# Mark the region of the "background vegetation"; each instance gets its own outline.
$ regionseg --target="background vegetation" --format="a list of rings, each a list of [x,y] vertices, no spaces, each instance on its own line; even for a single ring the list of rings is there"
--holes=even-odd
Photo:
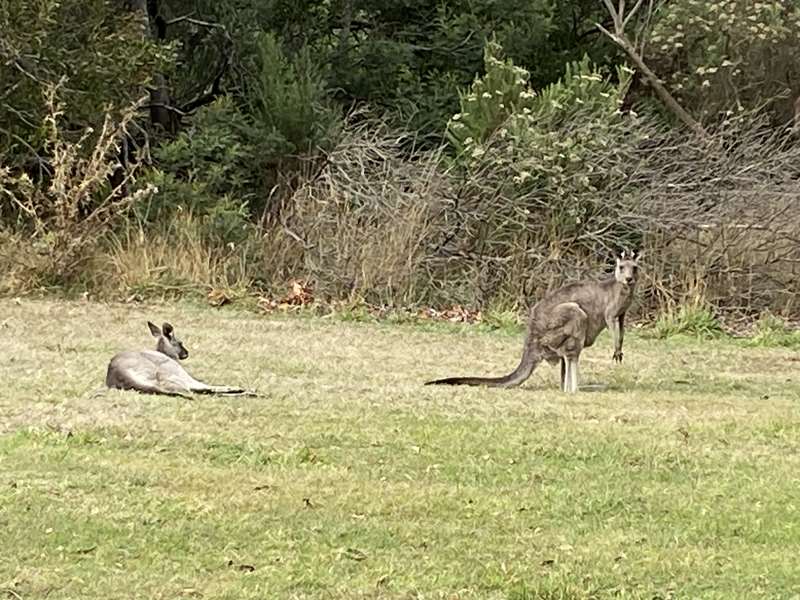
[[[220,302],[255,293],[276,297],[294,280],[320,301],[382,306],[463,305],[478,309],[522,307],[558,281],[600,272],[623,246],[646,250],[642,308],[677,315],[679,305],[713,316],[795,318],[800,314],[796,284],[800,259],[800,153],[792,130],[799,87],[800,4],[776,0],[662,1],[637,4],[622,15],[602,0],[500,0],[489,3],[364,0],[21,0],[0,5],[0,294],[22,294],[45,290],[117,298],[209,294]]]

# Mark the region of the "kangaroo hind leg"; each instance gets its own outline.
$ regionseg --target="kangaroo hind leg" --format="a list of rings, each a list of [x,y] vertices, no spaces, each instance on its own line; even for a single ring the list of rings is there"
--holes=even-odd
[[[567,357],[567,371],[568,373],[564,391],[570,393],[575,393],[578,391],[579,381],[579,356]]]

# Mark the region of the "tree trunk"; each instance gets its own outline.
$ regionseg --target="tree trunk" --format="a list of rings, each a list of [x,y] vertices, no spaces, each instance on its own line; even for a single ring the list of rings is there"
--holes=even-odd
[[[160,73],[154,73],[152,85],[150,89],[150,112],[151,124],[159,126],[171,133],[177,130],[178,121],[176,113],[171,108],[171,100],[164,76]],[[158,16],[158,0],[132,0],[131,4],[139,19],[143,36],[159,41],[164,36],[155,28],[155,22]]]

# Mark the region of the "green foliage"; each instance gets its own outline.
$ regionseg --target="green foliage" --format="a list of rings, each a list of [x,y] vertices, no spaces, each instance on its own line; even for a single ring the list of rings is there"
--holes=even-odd
[[[519,311],[497,307],[489,307],[483,314],[481,324],[491,330],[499,330],[512,335],[519,335],[521,329],[523,329],[524,318],[520,318]]]
[[[459,95],[460,112],[453,116],[447,127],[447,138],[458,154],[462,156],[474,152],[476,157],[482,154],[484,144],[498,128],[506,122],[510,116],[517,113],[530,114],[534,104],[535,94],[529,87],[530,74],[524,69],[517,66],[509,59],[503,60],[503,52],[501,47],[495,40],[486,43],[484,51],[484,62],[485,74],[475,79],[468,91]]]
[[[529,85],[529,72],[503,57],[501,48],[496,43],[487,43],[485,60],[485,76],[476,80],[468,92],[461,96],[461,111],[448,122],[448,139],[467,169],[474,172],[488,169],[511,187],[510,194],[517,198],[523,211],[544,213],[554,240],[577,234],[598,215],[597,197],[612,179],[626,176],[627,163],[619,158],[634,147],[639,139],[634,129],[635,117],[623,115],[620,110],[631,80],[631,71],[623,66],[617,69],[615,82],[587,58],[567,65],[562,79],[546,87],[538,95]],[[622,236],[618,225],[613,231]]]
[[[293,60],[288,59],[274,35],[265,33],[258,37],[257,53],[246,93],[249,111],[253,118],[256,126],[265,135],[259,151],[275,157],[306,153],[330,142],[337,122],[336,112],[328,105],[324,81],[320,74],[308,48],[304,48]]]
[[[771,347],[779,346],[796,348],[800,347],[800,330],[790,328],[785,320],[768,312],[761,315],[754,325],[753,333],[748,339],[747,345]]]
[[[564,76],[558,81],[544,88],[539,96],[529,85],[530,75],[526,69],[516,66],[512,60],[503,58],[503,50],[496,42],[487,42],[484,59],[485,75],[475,80],[469,91],[460,97],[461,112],[455,115],[448,124],[448,139],[459,154],[466,152],[476,158],[482,156],[487,141],[497,130],[501,139],[509,139],[513,154],[521,154],[541,150],[541,156],[532,163],[552,173],[554,164],[562,165],[576,162],[575,152],[580,150],[580,141],[567,137],[561,144],[556,138],[561,136],[557,129],[573,123],[595,121],[599,124],[620,121],[619,108],[629,87],[631,71],[621,67],[616,72],[618,83],[612,83],[585,57],[579,62],[566,64]],[[609,143],[606,138],[596,142],[605,146]],[[589,145],[594,140],[583,140]]]
[[[720,111],[757,107],[764,102],[771,102],[778,96],[787,97],[800,83],[800,73],[796,58],[800,50],[800,4],[776,0],[717,0],[706,2],[691,0],[674,0],[663,5],[656,13],[656,18],[649,41],[653,65],[687,107],[694,108],[696,113],[713,117]],[[776,104],[775,108],[788,116],[789,102]]]
[[[25,165],[37,161],[48,134],[41,126],[47,111],[43,95],[47,88],[58,87],[59,99],[67,107],[62,119],[65,124],[65,132],[93,128],[98,131],[107,112],[116,114],[143,96],[144,89],[154,72],[168,70],[174,58],[173,47],[157,45],[145,38],[135,14],[119,10],[115,3],[98,0],[17,0],[0,2],[0,113],[0,160],[8,164]]]
[[[723,332],[722,328],[711,307],[701,301],[678,306],[677,309],[671,308],[660,314],[653,326],[654,332],[657,337],[662,339],[681,334],[706,339],[714,338],[720,336]]]
[[[198,111],[191,125],[171,141],[152,151],[159,167],[149,170],[143,181],[155,185],[159,193],[134,207],[138,222],[145,225],[168,221],[168,216],[176,211],[185,211],[200,219],[205,226],[210,240],[224,243],[241,242],[250,230],[249,202],[254,198],[252,166],[257,152],[251,140],[251,127],[247,119],[234,105],[230,99],[222,98]]]
[[[602,37],[591,35],[594,23],[603,17],[603,7],[595,0],[576,0],[568,4],[554,0],[501,0],[479,3],[464,3],[421,0],[398,2],[391,0],[258,0],[174,2],[176,15],[196,10],[226,24],[235,44],[234,59],[248,66],[257,51],[253,42],[261,31],[273,34],[289,58],[309,48],[316,64],[323,65],[328,88],[335,89],[335,97],[345,106],[365,102],[397,125],[417,131],[423,139],[440,140],[447,120],[457,106],[459,89],[467,86],[481,68],[484,41],[494,36],[519,63],[530,68],[535,86],[542,87],[562,73],[564,63],[588,53],[597,61],[606,65],[617,50]]]
[[[247,173],[256,157],[256,150],[253,146],[252,125],[229,98],[224,97],[201,109],[193,118],[190,126],[185,129],[173,140],[153,150],[153,156],[160,168],[190,183],[201,182],[209,196],[230,194],[246,202],[253,193],[251,188],[252,180]],[[189,206],[196,207],[202,200],[189,199]]]

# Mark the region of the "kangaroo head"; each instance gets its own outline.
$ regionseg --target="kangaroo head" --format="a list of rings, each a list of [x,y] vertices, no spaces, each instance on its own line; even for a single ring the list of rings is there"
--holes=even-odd
[[[175,336],[173,328],[171,324],[165,322],[161,328],[148,321],[148,326],[152,334],[158,340],[156,350],[176,360],[182,360],[187,358],[189,354],[181,341]]]
[[[624,249],[616,260],[615,279],[621,284],[625,286],[635,286],[638,276],[638,265],[642,255],[641,252],[637,253],[629,252]]]

